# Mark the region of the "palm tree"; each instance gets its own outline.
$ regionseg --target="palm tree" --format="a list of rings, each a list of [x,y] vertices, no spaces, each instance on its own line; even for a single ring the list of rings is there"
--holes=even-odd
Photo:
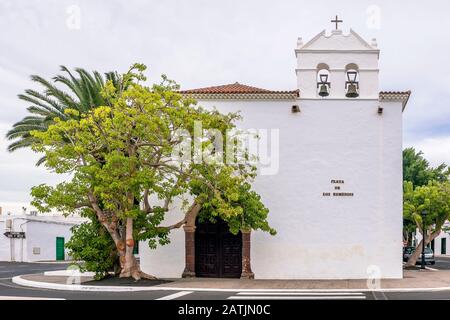
[[[91,74],[85,70],[80,68],[74,69],[78,77],[74,76],[65,66],[61,66],[61,71],[65,72],[68,76],[58,75],[53,78],[53,83],[39,76],[35,75],[31,76],[31,80],[38,83],[43,86],[43,92],[27,89],[24,94],[18,95],[19,99],[31,104],[27,109],[31,115],[27,116],[18,122],[14,124],[12,129],[6,133],[7,140],[16,140],[8,146],[8,151],[12,152],[19,149],[29,147],[33,144],[34,139],[30,132],[34,130],[45,131],[54,122],[54,118],[57,117],[64,120],[71,116],[64,113],[64,110],[68,108],[75,109],[82,113],[99,106],[106,105],[107,101],[102,96],[101,91],[107,81],[111,81],[117,89],[120,85],[120,78],[116,72],[105,73],[105,79],[96,70]],[[40,159],[37,163],[38,166],[45,161],[45,157]],[[58,88],[54,83],[62,84],[62,88]]]

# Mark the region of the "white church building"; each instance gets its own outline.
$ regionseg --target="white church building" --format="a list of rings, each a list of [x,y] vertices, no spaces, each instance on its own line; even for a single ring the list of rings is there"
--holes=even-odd
[[[140,246],[141,269],[158,277],[235,277],[265,279],[367,279],[375,275],[384,278],[402,278],[402,115],[411,92],[380,91],[379,76],[379,50],[375,39],[368,42],[352,30],[347,34],[337,28],[329,33],[323,31],[308,42],[298,39],[295,53],[297,61],[297,87],[293,90],[275,91],[244,85],[239,83],[181,91],[185,95],[198,99],[199,105],[209,108],[215,107],[222,112],[240,112],[243,119],[238,125],[243,129],[258,128],[279,130],[277,139],[279,158],[276,173],[258,176],[253,187],[260,194],[265,205],[270,209],[269,222],[277,231],[275,237],[259,231],[231,236],[223,225],[188,225],[171,233],[171,243],[152,251],[143,242]],[[168,216],[167,223],[179,221],[180,215],[175,208]]]

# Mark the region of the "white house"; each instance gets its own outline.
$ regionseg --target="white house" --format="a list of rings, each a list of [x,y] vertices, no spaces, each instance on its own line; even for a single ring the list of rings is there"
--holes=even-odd
[[[22,215],[0,215],[0,261],[32,262],[37,261],[44,261],[65,260],[68,258],[64,244],[71,238],[71,228],[75,225],[80,224],[85,219],[77,218],[68,218],[61,216],[43,216],[20,214]]]
[[[434,239],[432,245],[434,253],[438,256],[441,255],[450,255],[450,251],[449,247],[450,241],[450,223],[447,222],[447,224],[445,230],[440,233],[439,236]]]
[[[269,221],[277,231],[276,237],[257,231],[232,237],[220,223],[214,226],[197,223],[172,232],[170,244],[151,251],[143,242],[140,247],[141,267],[146,272],[161,277],[199,276],[214,277],[239,277],[267,279],[364,279],[375,275],[384,278],[402,278],[402,115],[411,92],[380,91],[378,65],[380,53],[375,39],[368,43],[352,30],[347,35],[337,28],[329,34],[324,31],[306,43],[299,38],[295,49],[297,84],[292,90],[276,91],[247,86],[240,83],[181,91],[186,95],[197,99],[200,105],[226,112],[240,111],[244,119],[239,124],[240,128],[269,130],[268,137],[273,153],[269,156],[265,174],[260,174],[255,182],[254,187],[270,210]],[[181,213],[175,204],[167,219],[167,223],[179,221]]]
[[[446,255],[450,255],[450,250],[448,246],[449,246],[450,242],[450,223],[448,220],[444,225],[441,232],[429,245],[430,247],[433,251],[435,255],[435,256]],[[422,236],[418,229],[416,230],[414,238],[415,240],[414,245],[416,246],[422,240]]]

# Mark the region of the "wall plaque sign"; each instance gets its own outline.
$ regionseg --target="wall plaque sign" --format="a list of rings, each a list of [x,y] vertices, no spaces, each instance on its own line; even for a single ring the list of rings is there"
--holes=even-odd
[[[331,186],[333,190],[332,192],[323,192],[322,196],[327,197],[353,197],[355,193],[351,192],[347,192],[342,190],[345,184],[345,181],[340,179],[332,179],[331,181],[330,179]]]

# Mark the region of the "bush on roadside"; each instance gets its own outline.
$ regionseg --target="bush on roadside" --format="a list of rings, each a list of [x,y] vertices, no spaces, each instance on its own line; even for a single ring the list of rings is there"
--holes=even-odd
[[[70,256],[76,261],[80,261],[78,264],[81,272],[87,272],[85,271],[95,272],[94,279],[99,280],[106,277],[113,268],[117,257],[117,252],[113,241],[105,229],[95,219],[94,221],[83,223],[77,226],[72,227],[72,238],[66,243],[66,247]]]

